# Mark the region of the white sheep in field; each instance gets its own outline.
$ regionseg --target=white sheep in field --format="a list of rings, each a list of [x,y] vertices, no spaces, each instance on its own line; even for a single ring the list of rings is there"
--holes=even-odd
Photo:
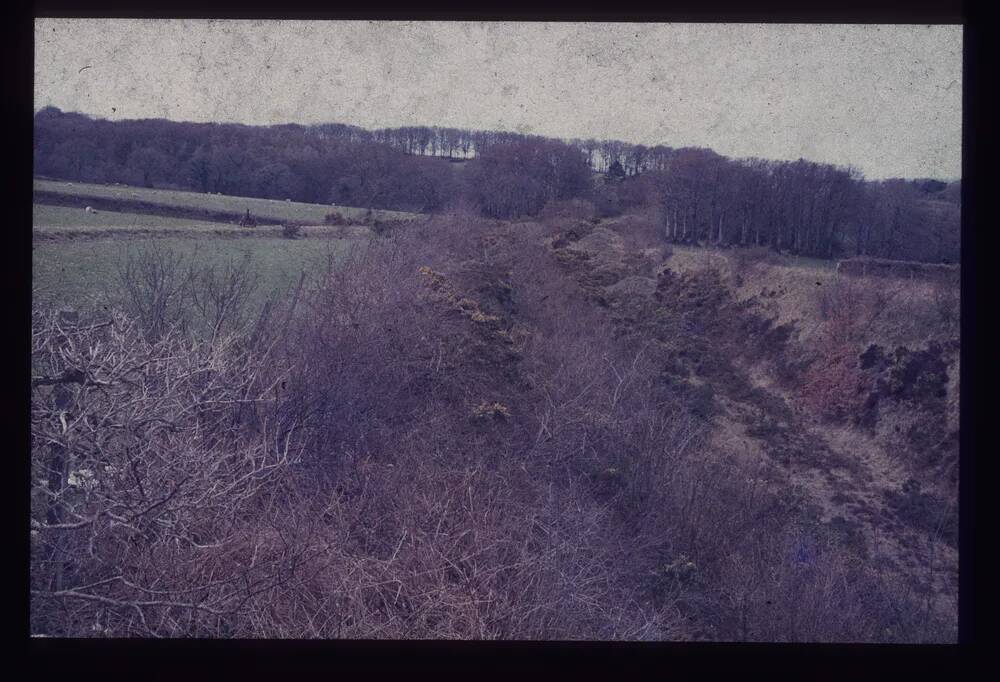
[[[85,212],[93,214],[96,214],[98,211],[90,206],[85,207]]]

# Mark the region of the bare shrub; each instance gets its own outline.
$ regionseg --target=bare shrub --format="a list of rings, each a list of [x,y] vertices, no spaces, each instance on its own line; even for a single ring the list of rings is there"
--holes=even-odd
[[[730,588],[727,592],[734,638],[743,641],[774,642],[953,642],[956,634],[932,616],[916,599],[912,586],[890,578],[873,565],[847,553],[828,537],[801,529],[789,530],[779,535],[768,537],[754,531],[752,541],[726,556],[723,567]]]
[[[56,316],[37,313],[32,334],[32,509],[31,631],[64,636],[159,636],[248,634],[243,620],[249,605],[292,579],[310,556],[304,525],[287,513],[287,495],[280,494],[299,456],[294,437],[295,424],[268,420],[266,407],[278,375],[267,376],[268,361],[234,345],[232,337],[197,343],[171,331],[151,342],[137,323],[118,313],[104,322],[67,326]]]
[[[442,214],[449,217],[465,221],[479,220],[482,216],[476,204],[468,197],[463,194],[459,194],[449,198],[449,200]]]
[[[248,209],[246,209],[245,215],[241,217],[241,218],[238,224],[242,227],[256,227],[258,224],[256,217],[252,215]]]
[[[252,311],[252,303],[260,287],[258,264],[248,255],[239,260],[231,259],[221,265],[205,263],[199,265],[192,254],[174,250],[155,242],[149,246],[119,257],[116,263],[117,296],[108,302],[113,307],[121,306],[126,314],[135,319],[149,339],[154,340],[174,330],[184,334],[190,333],[214,337],[231,332],[247,332],[254,316],[260,321],[265,311]]]
[[[949,283],[938,283],[933,288],[933,296],[934,308],[941,333],[944,337],[958,337],[960,332],[961,316],[961,301],[960,288]]]
[[[282,225],[282,237],[289,239],[295,239],[301,236],[302,232],[302,225],[297,223],[287,222]]]
[[[423,265],[419,252],[408,252],[392,237],[355,250],[306,296],[305,318],[292,331],[295,371],[290,379],[291,391],[298,397],[288,408],[317,414],[323,433],[316,435],[331,444],[378,436],[376,424],[401,410],[415,406],[411,384],[424,375],[423,364],[439,370],[427,376],[429,380],[452,365],[430,330],[438,322],[423,313],[419,296],[422,286],[418,269]]]
[[[804,404],[816,413],[833,420],[844,420],[861,412],[866,394],[867,377],[860,367],[859,346],[865,332],[882,308],[880,295],[854,281],[837,277],[817,292],[817,303],[821,318],[824,322],[823,333],[817,349],[817,357],[805,371],[802,379],[801,394]]]
[[[149,337],[155,339],[175,327],[186,328],[190,321],[189,311],[184,302],[196,277],[195,271],[184,255],[154,242],[151,246],[119,258],[115,265],[118,288],[122,294],[126,311],[137,318]]]
[[[414,220],[406,218],[397,218],[395,219],[375,219],[369,223],[373,232],[376,236],[383,237],[394,231],[409,227],[413,224]]]
[[[324,218],[324,225],[341,226],[351,224],[340,212],[334,211],[326,214]]]
[[[849,321],[851,317],[860,313],[864,301],[869,298],[864,288],[856,282],[845,278],[837,277],[816,291],[815,298],[820,319],[824,321],[837,320],[842,322]],[[843,335],[848,335],[848,329],[842,327],[837,330]]]
[[[214,267],[206,267],[194,275],[189,294],[191,303],[199,315],[203,327],[208,330],[212,339],[228,332],[245,332],[251,318],[250,301],[260,286],[259,271],[250,256],[247,255],[238,261],[230,259],[221,269]]]

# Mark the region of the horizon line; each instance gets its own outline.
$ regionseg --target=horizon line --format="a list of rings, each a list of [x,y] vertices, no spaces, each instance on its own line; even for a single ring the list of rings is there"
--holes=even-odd
[[[163,117],[127,118],[113,119],[76,110],[66,110],[50,103],[40,107],[36,103],[33,117],[45,109],[54,109],[63,114],[75,114],[97,121],[105,121],[109,123],[122,123],[148,121],[164,121],[176,124],[207,125],[229,125],[253,128],[267,128],[285,126],[317,127],[327,125],[342,125],[369,132],[418,128],[456,130],[473,133],[503,133],[559,141],[569,145],[576,141],[616,142],[634,147],[642,146],[651,149],[662,147],[677,151],[688,149],[706,150],[731,161],[740,161],[754,159],[792,163],[800,161],[846,170],[852,168],[861,173],[863,182],[884,182],[896,180],[910,181],[933,180],[947,183],[962,182],[962,176],[914,176],[890,175],[870,178],[858,165],[850,164],[845,165],[815,160],[801,156],[797,158],[783,158],[756,156],[731,156],[718,152],[714,148],[695,145],[677,146],[661,143],[651,145],[613,138],[562,137],[504,129],[446,126],[423,124],[371,127],[340,121],[328,121],[308,123],[293,121],[270,123],[246,123],[238,121],[211,120],[207,121],[181,120]]]

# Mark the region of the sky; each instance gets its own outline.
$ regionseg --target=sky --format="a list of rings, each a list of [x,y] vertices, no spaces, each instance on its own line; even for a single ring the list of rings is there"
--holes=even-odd
[[[34,110],[49,106],[111,120],[142,118],[258,124],[295,123],[345,123],[371,128],[422,125],[513,131],[565,138],[615,139],[648,145],[708,147],[729,157],[797,158],[858,168],[870,179],[893,177],[956,179],[961,176],[962,28],[954,25],[862,25],[305,21],[101,19],[38,19],[35,23]]]

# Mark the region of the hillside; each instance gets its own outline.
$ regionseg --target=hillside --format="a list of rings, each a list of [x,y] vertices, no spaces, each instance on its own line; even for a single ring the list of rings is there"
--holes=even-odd
[[[555,251],[573,255],[565,261],[596,302],[609,308],[623,333],[651,337],[670,349],[667,376],[708,419],[713,455],[767,469],[766,484],[776,493],[789,497],[814,527],[839,536],[838,542],[859,545],[868,558],[914,587],[942,617],[953,619],[957,605],[958,339],[958,286],[901,280],[853,279],[765,254],[748,262],[737,257],[676,254],[651,272],[627,267],[629,252],[620,250],[627,228],[611,234],[597,226],[586,236]],[[621,285],[645,274],[649,286],[625,288]],[[609,263],[608,254],[622,254]]]
[[[222,317],[210,339],[179,336],[161,319],[153,335],[124,308],[105,322],[57,325],[40,310],[34,326],[33,458],[39,474],[48,458],[60,458],[79,483],[52,497],[52,480],[33,475],[33,632],[79,635],[97,621],[104,634],[321,637],[954,642],[957,622],[958,290],[944,283],[841,276],[828,262],[782,257],[765,250],[671,248],[657,225],[638,214],[601,219],[586,202],[550,203],[536,220],[494,221],[465,212],[426,217],[390,231],[348,254],[308,288],[237,324]],[[67,566],[46,554],[55,545],[73,559]],[[123,425],[115,434],[88,426],[102,420]],[[58,354],[62,334],[75,350]],[[203,309],[178,305],[178,316]]]
[[[338,206],[185,191],[156,189],[115,184],[111,185],[65,182],[35,178],[33,185],[34,203],[49,206],[84,208],[88,206],[110,212],[150,215],[165,218],[230,224],[238,222],[248,210],[261,224],[279,225],[287,221],[321,226],[329,214],[336,213],[348,223],[360,223],[374,219],[388,220],[406,218],[415,215],[396,211],[369,210],[345,206]]]

